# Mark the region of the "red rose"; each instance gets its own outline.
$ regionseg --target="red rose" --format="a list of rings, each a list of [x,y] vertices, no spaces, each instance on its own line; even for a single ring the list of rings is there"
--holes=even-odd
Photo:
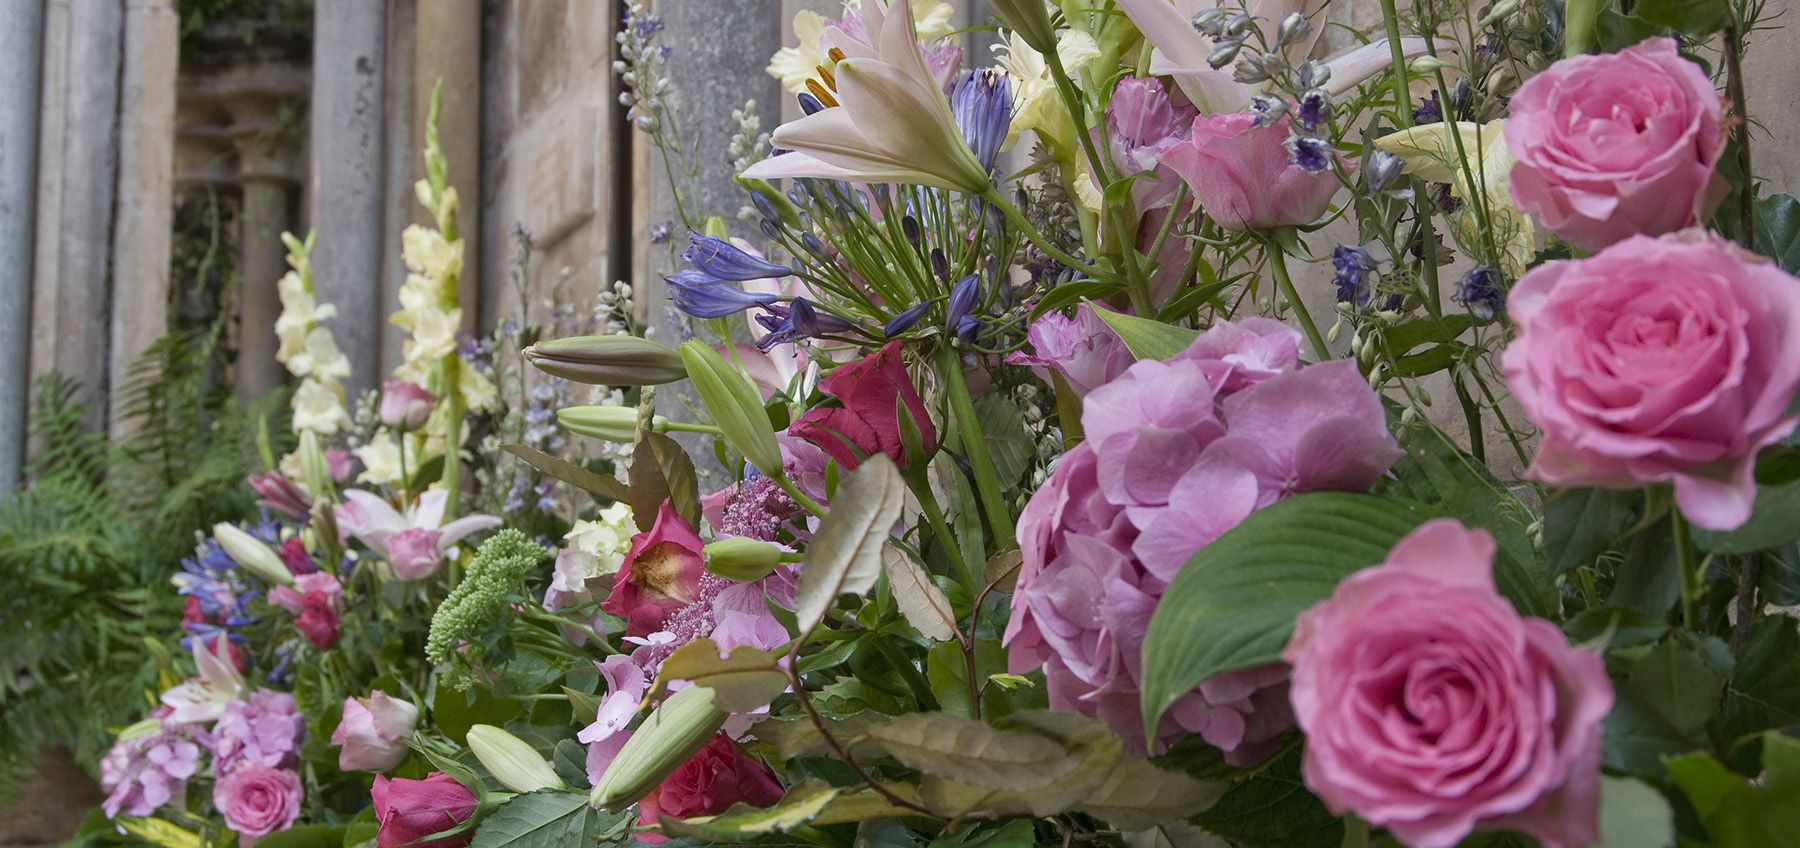
[[[838,399],[840,407],[812,409],[790,425],[788,432],[821,448],[847,470],[856,469],[863,457],[883,452],[901,468],[923,458],[906,457],[901,437],[900,415],[909,415],[919,427],[923,452],[930,455],[935,449],[936,430],[900,358],[900,342],[894,340],[864,359],[837,367],[820,382],[820,389]]]
[[[478,805],[474,795],[456,780],[443,773],[433,773],[423,780],[375,778],[371,793],[379,828],[376,840],[378,848],[395,848],[452,827],[473,815]],[[470,843],[471,835],[466,834],[412,845],[408,848],[460,848]]]
[[[662,818],[686,818],[721,814],[740,801],[759,808],[771,806],[780,800],[784,791],[773,773],[759,761],[743,753],[729,737],[721,733],[662,782],[657,789],[639,801],[639,826],[654,825]],[[639,834],[639,841],[660,845],[667,838],[653,834]]]

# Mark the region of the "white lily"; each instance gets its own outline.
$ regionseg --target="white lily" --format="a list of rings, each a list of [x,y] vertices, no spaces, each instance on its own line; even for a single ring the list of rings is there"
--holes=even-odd
[[[220,633],[214,640],[212,649],[208,650],[200,639],[195,639],[192,648],[193,656],[198,672],[197,676],[162,693],[160,701],[173,710],[166,719],[179,724],[211,722],[223,714],[227,705],[242,698],[245,690],[244,680],[232,662],[228,638]]]
[[[1119,6],[1153,46],[1150,73],[1170,77],[1202,113],[1215,114],[1246,110],[1255,89],[1234,79],[1230,67],[1215,70],[1206,61],[1214,46],[1211,39],[1194,28],[1191,20],[1202,8],[1202,0],[1117,0]],[[1333,96],[1350,90],[1391,63],[1391,52],[1385,37],[1343,52],[1323,61],[1332,72],[1325,88]],[[1245,11],[1262,27],[1267,44],[1274,45],[1274,28],[1287,16],[1298,11],[1311,17],[1325,6],[1325,0],[1249,0]],[[1303,61],[1312,50],[1324,26],[1315,23],[1308,36],[1282,50],[1292,63]],[[1427,53],[1427,43],[1420,37],[1401,38],[1403,54],[1409,58]]]
[[[1374,147],[1399,157],[1405,164],[1404,173],[1429,181],[1449,183],[1452,195],[1465,202],[1463,209],[1452,219],[1454,237],[1464,250],[1475,254],[1482,249],[1479,219],[1472,210],[1472,204],[1481,204],[1496,241],[1502,271],[1515,277],[1521,274],[1535,254],[1536,234],[1534,219],[1514,205],[1510,190],[1510,172],[1514,163],[1503,136],[1503,119],[1481,124],[1470,122],[1432,123],[1394,132],[1375,140]]]
[[[868,45],[829,27],[823,38],[843,53],[834,75],[836,105],[780,126],[773,133],[772,144],[790,152],[760,161],[742,173],[747,178],[807,177],[857,181],[909,183],[980,193],[988,187],[988,176],[958,130],[949,102],[919,51],[909,0],[867,0],[862,9]]]

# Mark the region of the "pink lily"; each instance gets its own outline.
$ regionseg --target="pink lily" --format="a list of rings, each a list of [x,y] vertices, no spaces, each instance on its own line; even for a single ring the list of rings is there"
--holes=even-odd
[[[191,649],[197,670],[197,676],[162,693],[160,700],[172,710],[165,720],[178,724],[213,722],[222,715],[227,705],[240,699],[246,690],[244,680],[235,665],[227,637],[222,633],[216,637],[210,650],[196,637]]]
[[[402,515],[380,496],[361,490],[348,490],[336,513],[339,528],[388,560],[401,581],[414,581],[428,578],[434,574],[450,550],[466,536],[501,525],[501,518],[488,515],[469,515],[444,524],[447,493],[442,490],[427,491]]]
[[[1201,112],[1211,114],[1243,111],[1249,106],[1253,88],[1232,78],[1231,66],[1214,70],[1206,60],[1213,47],[1212,40],[1195,29],[1191,20],[1203,7],[1203,0],[1117,0],[1120,9],[1130,18],[1153,47],[1150,73],[1171,78]],[[1349,91],[1390,64],[1392,56],[1386,38],[1342,52],[1323,61],[1332,71],[1325,90],[1334,95]],[[1248,0],[1246,11],[1263,31],[1267,44],[1275,44],[1275,27],[1290,14],[1299,12],[1311,17],[1323,8],[1326,0]],[[1323,28],[1322,22],[1314,24],[1309,36],[1283,49],[1290,62],[1305,61]],[[1402,53],[1409,58],[1427,53],[1427,43],[1420,37],[1401,38]]]

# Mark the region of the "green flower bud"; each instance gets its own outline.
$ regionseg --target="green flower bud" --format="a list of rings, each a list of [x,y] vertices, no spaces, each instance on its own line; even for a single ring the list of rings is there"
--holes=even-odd
[[[229,523],[220,523],[213,526],[213,536],[219,545],[231,559],[241,567],[269,583],[284,586],[293,586],[295,581],[290,571],[274,550],[257,538]]]
[[[714,350],[698,340],[690,340],[681,347],[680,354],[690,379],[728,444],[765,474],[773,476],[782,473],[781,455],[774,432],[757,392],[745,377],[734,369]]]
[[[734,581],[747,582],[758,580],[772,572],[781,562],[781,549],[775,545],[747,537],[727,537],[706,545],[703,549],[706,569],[714,574]]]
[[[559,424],[571,432],[591,438],[630,445],[637,438],[638,410],[631,407],[591,405],[562,408],[557,411],[556,416]],[[653,416],[652,429],[658,433],[666,430],[667,419],[661,416]]]
[[[614,386],[641,386],[668,383],[687,377],[678,352],[662,344],[634,336],[609,335],[576,337],[539,342],[525,349],[524,355],[535,367],[548,374],[584,384]]]
[[[1044,0],[992,0],[991,6],[996,16],[1010,28],[1017,32],[1026,43],[1041,54],[1052,55],[1057,47],[1056,31]]]
[[[552,768],[530,745],[499,727],[478,723],[467,731],[467,742],[471,750],[482,764],[502,785],[514,792],[527,793],[545,789],[566,789],[565,785]]]
[[[691,685],[668,697],[639,727],[621,749],[594,787],[590,796],[591,806],[617,811],[637,802],[708,743],[730,715],[716,706],[714,689],[698,685]]]
[[[302,473],[302,483],[305,487],[308,496],[316,501],[321,498],[331,499],[333,495],[333,482],[328,463],[320,447],[317,435],[314,431],[306,430],[301,433],[299,441],[298,450]]]

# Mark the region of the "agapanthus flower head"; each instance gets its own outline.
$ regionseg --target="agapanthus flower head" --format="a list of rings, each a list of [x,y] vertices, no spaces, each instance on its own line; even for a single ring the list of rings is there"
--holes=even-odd
[[[914,327],[928,310],[931,304],[927,302],[922,302],[895,315],[886,322],[883,327],[883,337],[892,338],[901,334]]]
[[[776,302],[777,296],[770,292],[749,292],[731,282],[717,279],[702,271],[690,269],[681,271],[666,278],[672,301],[677,309],[696,318],[713,319],[730,317],[751,308]]]
[[[979,319],[972,313],[980,298],[981,290],[979,275],[970,274],[960,279],[952,289],[947,302],[946,311],[946,331],[960,338],[964,337],[965,328],[969,330],[972,336],[972,329],[979,326]]]
[[[1456,301],[1463,304],[1481,322],[1491,321],[1495,315],[1506,306],[1506,289],[1501,275],[1493,268],[1484,265],[1473,268],[1459,280],[1454,297]]]
[[[796,297],[787,304],[770,304],[763,307],[764,313],[756,316],[757,321],[768,333],[756,341],[756,347],[766,353],[779,344],[788,344],[805,339],[848,332],[855,327],[852,323],[834,314],[817,309],[805,297]]]
[[[690,232],[690,245],[683,253],[683,258],[695,269],[714,279],[737,282],[790,275],[793,269],[772,263],[753,255],[724,239]]]
[[[1012,118],[1013,102],[1010,79],[1005,73],[990,69],[971,70],[951,85],[950,99],[957,126],[984,169],[991,174],[995,171],[998,155],[1007,137]]]

